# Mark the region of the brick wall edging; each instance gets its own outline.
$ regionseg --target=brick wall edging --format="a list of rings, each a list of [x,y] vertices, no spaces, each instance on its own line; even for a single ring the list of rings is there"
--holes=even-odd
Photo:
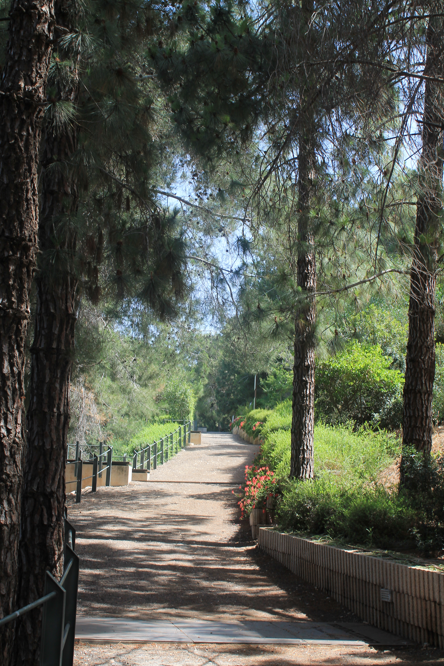
[[[319,543],[277,531],[272,528],[260,527],[258,546],[306,581],[323,590],[368,623],[416,642],[428,644],[444,648],[444,574],[367,555],[362,552],[343,549]]]

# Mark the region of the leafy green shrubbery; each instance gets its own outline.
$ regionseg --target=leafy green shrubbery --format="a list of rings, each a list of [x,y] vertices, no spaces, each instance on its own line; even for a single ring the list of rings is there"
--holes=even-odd
[[[388,466],[400,453],[400,443],[396,434],[383,431],[374,431],[364,426],[356,430],[353,423],[334,427],[323,423],[316,423],[314,431],[315,463],[317,475],[331,473],[336,476],[345,476],[356,481],[363,480],[370,482],[375,480],[382,469]],[[289,401],[281,404],[267,416],[260,432],[265,441],[261,448],[261,457],[263,462],[276,472],[279,478],[287,477],[290,469],[291,423],[291,405]]]
[[[275,516],[283,529],[314,535],[322,535],[358,545],[400,550],[416,547],[426,555],[440,550],[444,545],[444,458],[428,457],[413,451],[404,457],[405,485],[400,493],[386,489],[378,480],[382,472],[401,456],[401,444],[396,434],[384,431],[375,431],[363,426],[357,429],[353,423],[334,426],[319,423],[315,425],[315,479],[310,481],[289,480],[291,433],[291,404],[287,400],[272,411],[252,414],[252,422],[260,415],[264,422],[261,427],[261,436],[264,440],[256,467],[260,470],[266,467],[275,472],[276,488],[281,495]]]
[[[261,383],[261,388],[265,395],[261,400],[261,404],[266,404],[267,407],[272,408],[290,398],[292,394],[293,378],[293,372],[292,368],[287,368],[281,363],[274,366],[266,379],[263,379]]]
[[[436,356],[435,379],[433,389],[433,416],[435,421],[439,423],[444,422],[444,344],[436,343],[435,352]]]
[[[352,421],[359,425],[368,423],[373,426],[395,428],[400,426],[402,419],[402,391],[404,380],[402,373],[398,370],[391,368],[392,359],[384,355],[379,345],[366,345],[353,340],[341,352],[319,363],[316,372],[316,404],[318,415],[332,423],[343,423]]]
[[[167,406],[169,416],[175,420],[192,420],[196,399],[192,388],[183,377],[176,377],[171,380],[164,389],[162,396]]]
[[[427,455],[412,448],[403,452],[403,466],[402,470],[404,479],[400,494],[408,500],[410,506],[415,510],[416,520],[413,531],[417,545],[426,555],[441,551],[444,546],[444,455]]]
[[[138,431],[137,434],[132,437],[127,447],[126,452],[135,453],[133,452],[139,450],[169,434],[178,428],[179,424],[173,421],[162,423],[156,423],[147,425]]]
[[[256,409],[249,412],[246,416],[240,423],[243,423],[242,428],[247,434],[253,437],[257,437],[261,435],[262,431],[262,426],[264,422],[268,416],[271,412],[270,410],[260,409]]]
[[[415,512],[405,498],[388,492],[380,485],[355,484],[350,479],[338,481],[329,474],[308,482],[292,481],[288,483],[278,508],[277,519],[284,529],[341,539],[360,545],[396,549],[415,546],[412,530],[415,520]]]

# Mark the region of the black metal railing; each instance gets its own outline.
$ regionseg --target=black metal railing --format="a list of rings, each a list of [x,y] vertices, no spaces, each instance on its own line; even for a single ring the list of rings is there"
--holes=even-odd
[[[80,452],[78,458],[72,461],[68,460],[66,465],[74,465],[76,479],[72,481],[67,482],[66,485],[76,484],[76,503],[81,502],[81,494],[83,482],[91,478],[91,486],[92,492],[96,492],[98,479],[102,478],[103,472],[106,472],[105,486],[111,486],[111,481],[113,454],[113,447],[108,447],[107,451],[103,451],[101,443],[99,455],[94,454],[92,458],[88,461],[83,461]],[[83,464],[92,464],[92,474],[87,477],[83,477]],[[106,467],[103,467],[102,457],[106,457]]]
[[[149,472],[158,466],[167,462],[190,442],[191,430],[191,420],[180,425],[172,432],[157,440],[140,450],[133,453],[132,467],[134,472],[140,470]]]
[[[132,472],[144,471],[148,472],[167,462],[190,442],[191,432],[191,420],[179,425],[175,430],[132,454]],[[113,460],[113,447],[109,447],[105,452],[102,444],[90,446],[90,458],[82,461],[82,451],[77,441],[75,447],[76,453],[76,459],[67,461],[67,465],[75,465],[75,480],[67,482],[67,486],[75,484],[76,504],[81,501],[82,484],[86,480],[91,479],[91,492],[97,492],[98,479],[102,478],[102,474],[106,471],[106,486],[110,486]],[[83,477],[84,464],[92,464],[92,474],[87,477]],[[129,462],[127,454],[123,454],[123,462]],[[106,467],[103,467],[102,458],[106,456]],[[92,452],[93,448],[98,448],[98,455]],[[68,450],[72,445],[68,445]],[[118,461],[114,457],[114,462]]]
[[[64,571],[59,582],[51,573],[46,572],[44,596],[0,620],[0,627],[24,615],[34,609],[43,606],[43,611],[41,641],[41,666],[73,666],[78,582],[79,572],[79,559],[75,551],[75,529],[65,518]]]

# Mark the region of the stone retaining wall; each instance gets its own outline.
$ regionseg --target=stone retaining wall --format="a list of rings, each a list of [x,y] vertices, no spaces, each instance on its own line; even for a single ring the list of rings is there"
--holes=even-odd
[[[264,442],[258,437],[254,438],[249,435],[242,429],[241,430],[238,426],[234,426],[232,430],[232,434],[237,435],[243,439],[245,441],[252,444],[260,445]]]
[[[329,546],[279,532],[271,528],[261,527],[259,531],[259,547],[306,581],[323,590],[368,623],[416,642],[444,647],[444,573],[397,563],[393,561],[367,555],[361,551],[347,550]]]

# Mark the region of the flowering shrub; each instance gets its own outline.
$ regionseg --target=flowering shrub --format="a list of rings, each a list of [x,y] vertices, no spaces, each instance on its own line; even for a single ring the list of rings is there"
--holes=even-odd
[[[245,467],[245,487],[239,487],[243,492],[243,496],[238,503],[241,509],[241,517],[249,516],[251,512],[254,508],[263,508],[268,498],[277,496],[277,490],[276,486],[277,482],[274,472],[265,466],[261,467],[253,465]]]
[[[229,429],[230,431],[235,427],[240,426],[240,421],[245,417],[239,416],[237,418],[232,421],[229,425]]]
[[[257,421],[253,426],[252,431],[253,429],[253,433],[255,431],[257,427],[263,423],[262,421]]]

